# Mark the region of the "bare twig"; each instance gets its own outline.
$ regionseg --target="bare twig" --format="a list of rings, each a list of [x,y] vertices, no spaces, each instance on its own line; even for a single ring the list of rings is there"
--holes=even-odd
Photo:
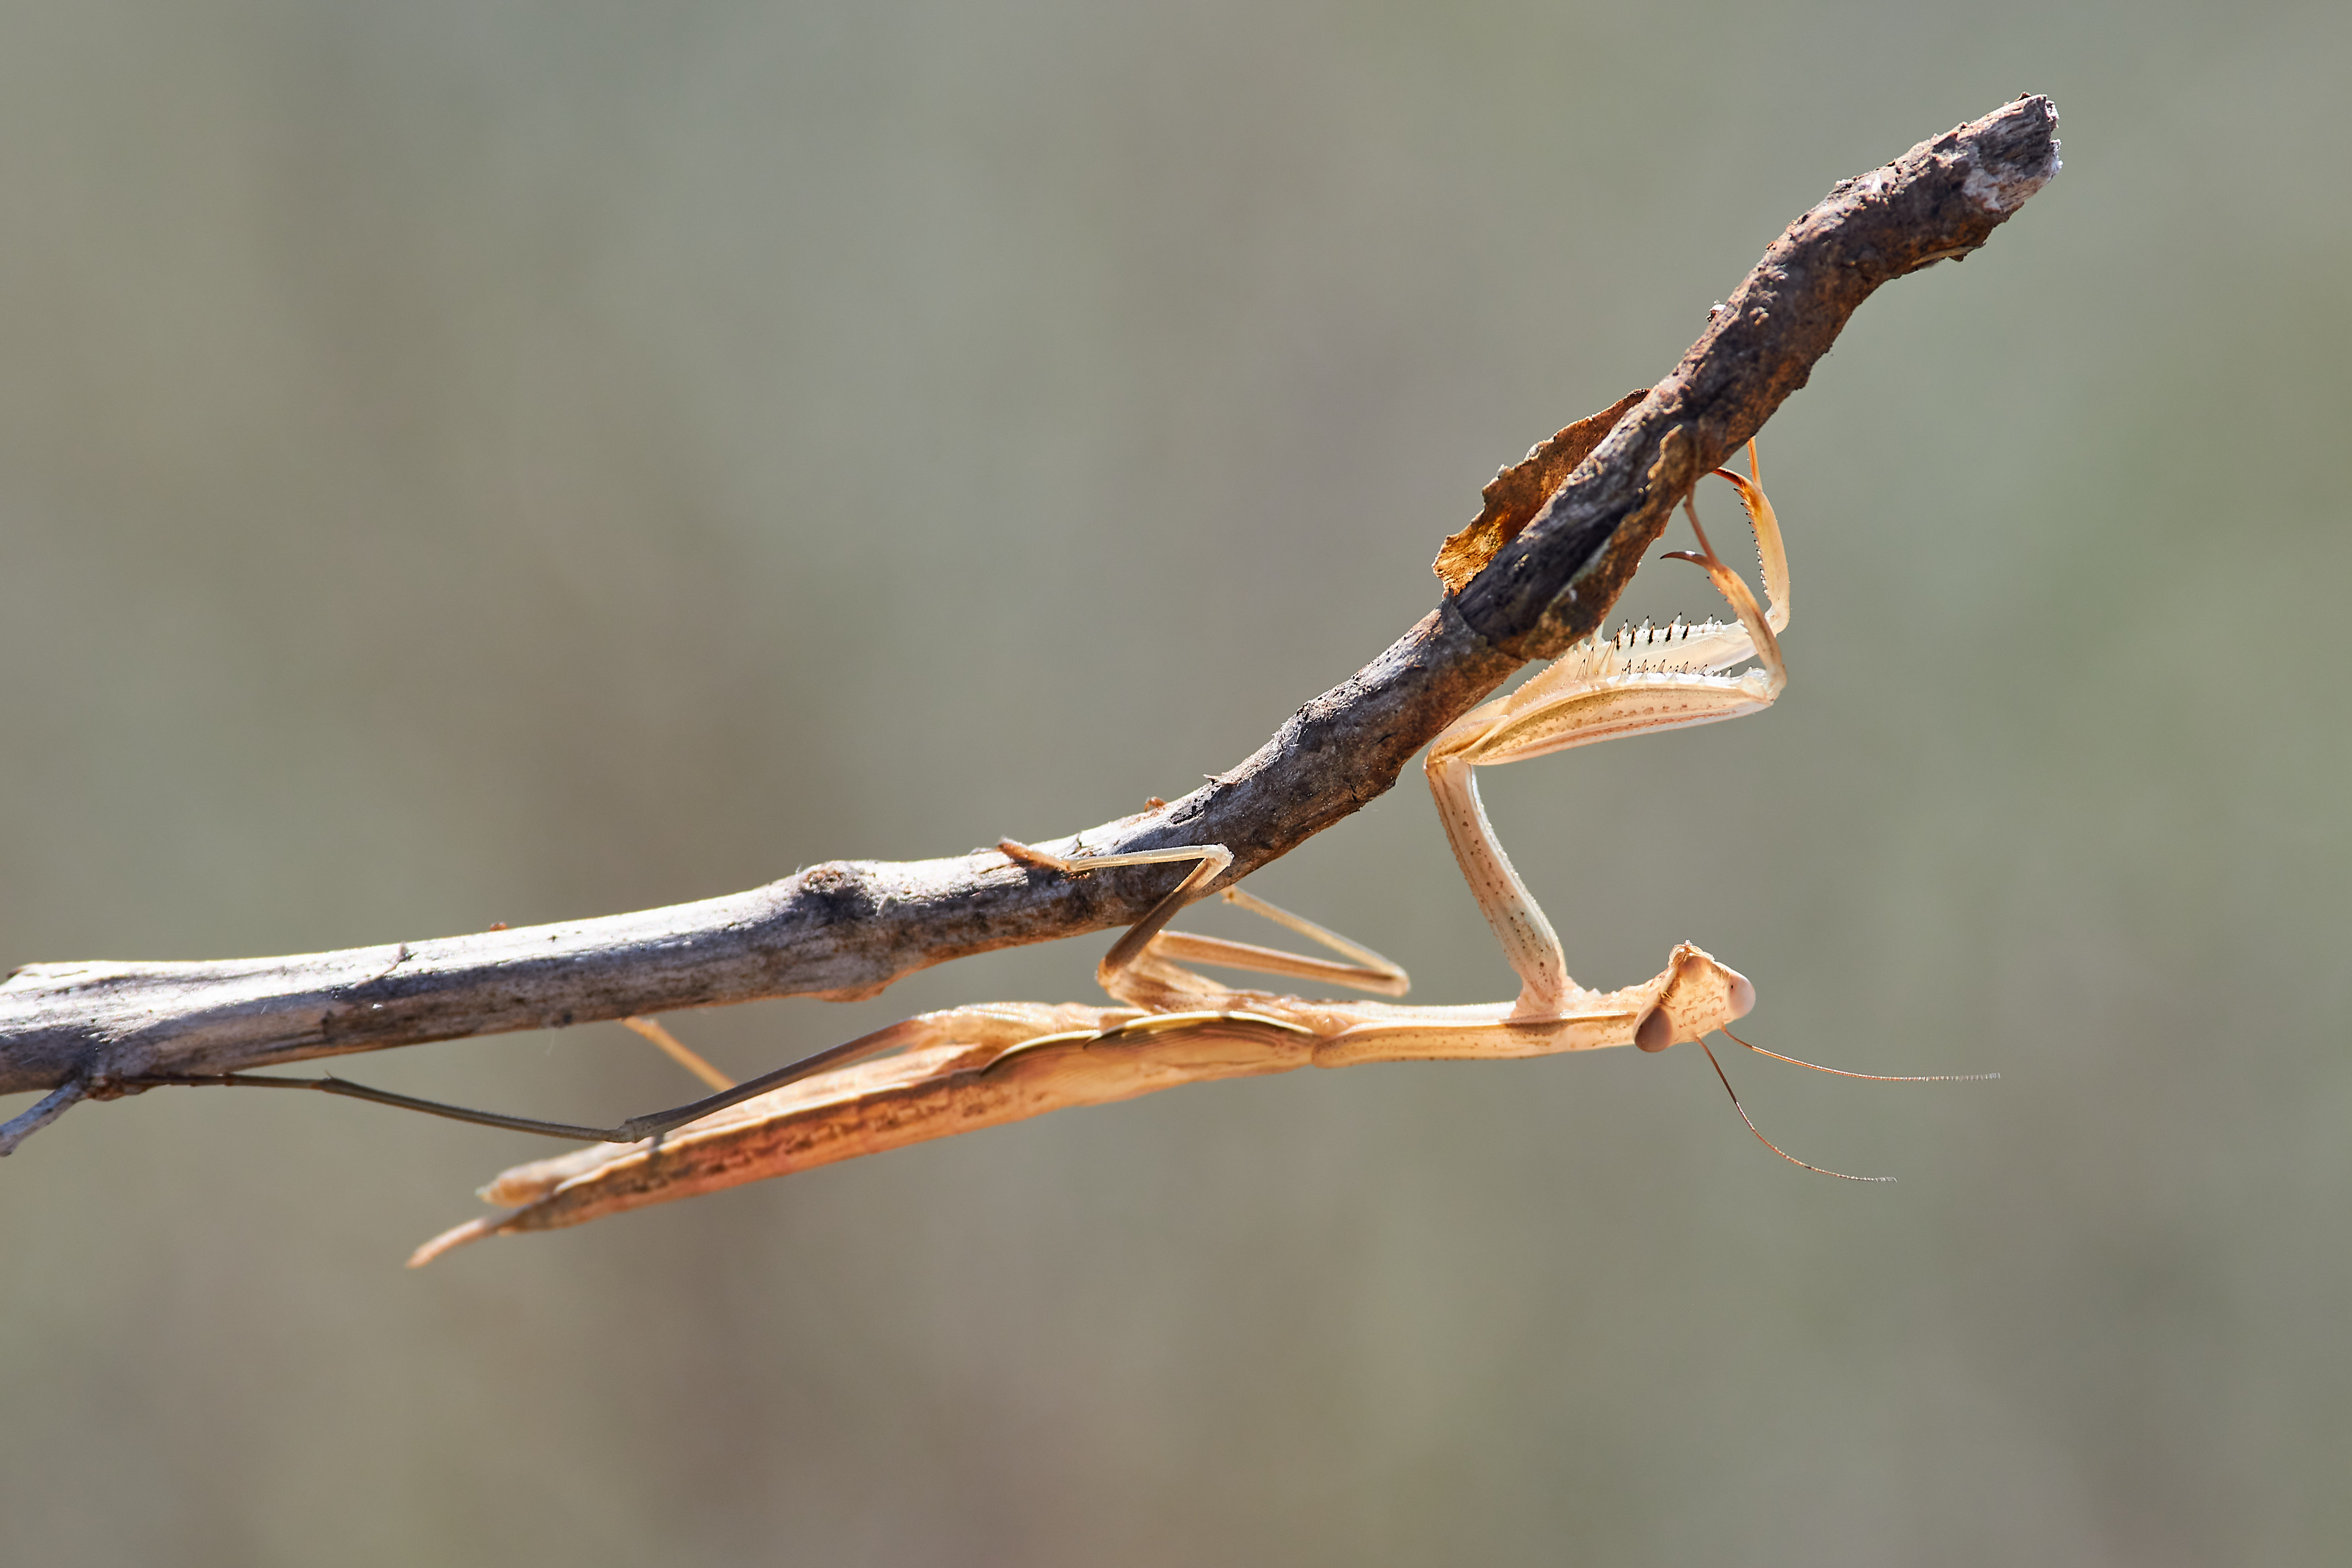
[[[907,973],[961,956],[1135,922],[1167,889],[1171,873],[1143,868],[1072,878],[983,850],[941,860],[826,863],[754,891],[650,911],[390,946],[216,963],[32,964],[0,986],[0,1091],[59,1090],[0,1131],[0,1152],[83,1096],[106,1099],[142,1075],[210,1075],[308,1058],[784,995],[867,996]],[[1863,300],[1890,279],[1971,251],[2058,170],[2055,111],[2046,99],[2026,96],[1837,188],[1777,240],[1673,373],[1621,417],[1541,509],[1458,591],[1348,681],[1307,703],[1255,755],[1184,798],[1085,831],[1088,853],[1220,842],[1234,852],[1228,882],[1256,869],[1388,790],[1414,752],[1528,659],[1551,656],[1596,627],[1682,495],[1756,431],[1808,374]],[[1068,853],[1076,837],[1039,847]]]

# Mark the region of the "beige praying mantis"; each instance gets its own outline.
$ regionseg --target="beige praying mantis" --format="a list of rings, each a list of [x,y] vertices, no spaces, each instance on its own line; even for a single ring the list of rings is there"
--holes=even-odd
[[[1191,871],[1104,955],[1097,979],[1119,1005],[986,1002],[920,1015],[734,1086],[652,1019],[623,1020],[719,1092],[684,1106],[599,1129],[457,1108],[339,1080],[232,1074],[149,1080],[315,1089],[499,1127],[593,1142],[587,1149],[509,1169],[480,1193],[508,1211],[460,1225],[415,1250],[412,1268],[486,1236],[551,1228],[1079,1105],[1109,1103],[1192,1082],[1380,1061],[1526,1058],[1630,1044],[1653,1053],[1684,1041],[1699,1043],[1748,1130],[1783,1161],[1843,1180],[1875,1182],[1796,1161],[1757,1130],[1705,1037],[1717,1030],[1757,1053],[1839,1076],[1889,1081],[1947,1081],[1999,1075],[1883,1076],[1824,1068],[1748,1044],[1727,1028],[1755,1005],[1748,978],[1686,942],[1651,981],[1609,993],[1584,989],[1570,978],[1557,934],[1506,857],[1480,803],[1473,770],[1616,738],[1738,718],[1769,705],[1787,683],[1777,636],[1789,624],[1789,572],[1780,529],[1748,444],[1749,474],[1715,468],[1737,491],[1756,542],[1769,609],[1710,545],[1691,497],[1683,502],[1700,549],[1668,555],[1703,567],[1735,618],[1593,634],[1515,690],[1465,713],[1433,742],[1424,767],[1455,860],[1522,985],[1512,1003],[1430,1007],[1304,998],[1226,987],[1182,965],[1186,961],[1334,984],[1395,997],[1408,991],[1406,972],[1380,954],[1233,887],[1219,895],[1342,955],[1343,963],[1164,929],[1233,863],[1231,850],[1215,844],[1067,858],[1001,840],[1006,858],[1042,875],[1079,876],[1111,868],[1190,863]]]
[[[1514,1002],[1455,1007],[1316,1000],[1226,987],[1182,965],[1190,962],[1335,984],[1394,997],[1408,990],[1406,972],[1377,953],[1232,887],[1221,895],[1340,954],[1345,963],[1164,929],[1233,863],[1230,850],[1213,844],[1065,858],[1003,840],[1002,852],[1042,875],[1077,876],[1117,867],[1191,863],[1190,873],[1104,955],[1097,978],[1119,1005],[990,1002],[922,1014],[678,1109],[602,1130],[466,1111],[464,1120],[600,1142],[575,1152],[509,1169],[480,1194],[506,1211],[459,1226],[416,1249],[412,1267],[484,1237],[552,1228],[1074,1106],[1109,1103],[1192,1082],[1384,1061],[1522,1058],[1627,1045],[1655,1053],[1685,1040],[1701,1044],[1737,1108],[1740,1103],[1704,1037],[1747,1015],[1757,996],[1748,978],[1686,942],[1652,980],[1612,992],[1588,991],[1570,979],[1558,936],[1505,855],[1478,797],[1474,770],[1607,740],[1741,717],[1771,704],[1787,681],[1776,635],[1789,624],[1789,573],[1778,521],[1759,482],[1751,441],[1748,475],[1716,468],[1737,490],[1756,541],[1769,609],[1712,549],[1690,498],[1684,504],[1700,548],[1669,554],[1702,566],[1734,617],[1592,635],[1517,689],[1464,715],[1433,742],[1424,766],[1446,835],[1471,889],[1522,984]],[[628,1022],[709,1081],[726,1081],[648,1020]],[[305,1085],[450,1114],[450,1109],[326,1079]],[[1822,1174],[1765,1140],[1741,1106],[1740,1117],[1774,1154]]]

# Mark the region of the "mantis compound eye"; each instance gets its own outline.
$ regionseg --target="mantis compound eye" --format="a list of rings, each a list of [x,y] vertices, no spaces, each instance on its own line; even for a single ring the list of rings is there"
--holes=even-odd
[[[1743,1017],[1753,1009],[1758,998],[1753,984],[1743,974],[1727,968],[1731,983],[1728,999],[1730,1017],[1733,1021]]]
[[[1635,1031],[1635,1043],[1642,1051],[1653,1053],[1664,1050],[1674,1043],[1675,1030],[1672,1018],[1663,1007],[1654,1005],[1638,1022]]]

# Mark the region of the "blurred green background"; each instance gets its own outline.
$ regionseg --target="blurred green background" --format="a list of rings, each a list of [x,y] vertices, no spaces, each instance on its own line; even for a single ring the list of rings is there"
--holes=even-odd
[[[917,857],[1076,830],[1229,766],[1435,603],[1427,560],[1499,463],[1669,367],[1770,239],[1833,184],[2030,88],[2058,102],[2067,169],[1977,257],[1890,286],[1768,429],[1763,466],[1795,559],[1792,687],[1768,716],[1496,772],[1488,804],[1587,983],[1629,983],[1687,936],[1757,979],[1759,1043],[1867,1071],[2000,1071],[1992,1086],[1880,1086],[1727,1060],[1765,1131],[1817,1163],[1903,1178],[1864,1188],[1793,1171],[1748,1137],[1697,1052],[1296,1075],[1059,1116],[401,1270],[531,1140],[298,1097],[167,1092],[72,1113],[0,1168],[0,1552],[13,1562],[232,1563],[2274,1563],[2337,1559],[2352,1537],[2345,699],[2322,669],[2352,565],[2338,459],[2352,414],[2340,115],[2352,11],[2313,5],[1736,5],[18,4],[0,35],[0,963],[299,952],[627,910],[743,889],[831,857]],[[1512,986],[1412,778],[1252,884],[1398,957],[1433,1003],[1499,998]],[[540,1114],[614,1116],[685,1098],[693,1085],[615,1025],[419,1048],[348,1065],[366,1079]],[[992,997],[1087,998],[1103,937],[950,965],[851,1007],[794,999],[670,1022],[741,1075],[919,1009]],[[1696,574],[1669,566],[1635,584],[1633,614],[1707,607]]]

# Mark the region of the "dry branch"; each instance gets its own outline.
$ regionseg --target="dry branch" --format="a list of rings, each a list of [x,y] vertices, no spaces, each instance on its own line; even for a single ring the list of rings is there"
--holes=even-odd
[[[2045,98],[2024,97],[1836,188],[1785,230],[1668,377],[1623,415],[1529,519],[1527,481],[1490,488],[1490,510],[1517,502],[1518,513],[1485,543],[1483,568],[1354,677],[1301,708],[1255,755],[1183,799],[1039,847],[1101,853],[1216,842],[1234,850],[1234,881],[1384,793],[1423,744],[1530,658],[1548,658],[1595,629],[1683,494],[1757,431],[1809,373],[1865,297],[1889,279],[1972,250],[2058,170],[2055,111]],[[905,973],[961,956],[1133,923],[1179,873],[1145,868],[1069,879],[988,851],[917,862],[830,862],[746,893],[638,913],[341,952],[225,962],[38,963],[0,985],[0,1092],[56,1091],[0,1131],[0,1153],[83,1095],[105,1098],[142,1075],[218,1073],[309,1058],[793,994],[868,996]]]

